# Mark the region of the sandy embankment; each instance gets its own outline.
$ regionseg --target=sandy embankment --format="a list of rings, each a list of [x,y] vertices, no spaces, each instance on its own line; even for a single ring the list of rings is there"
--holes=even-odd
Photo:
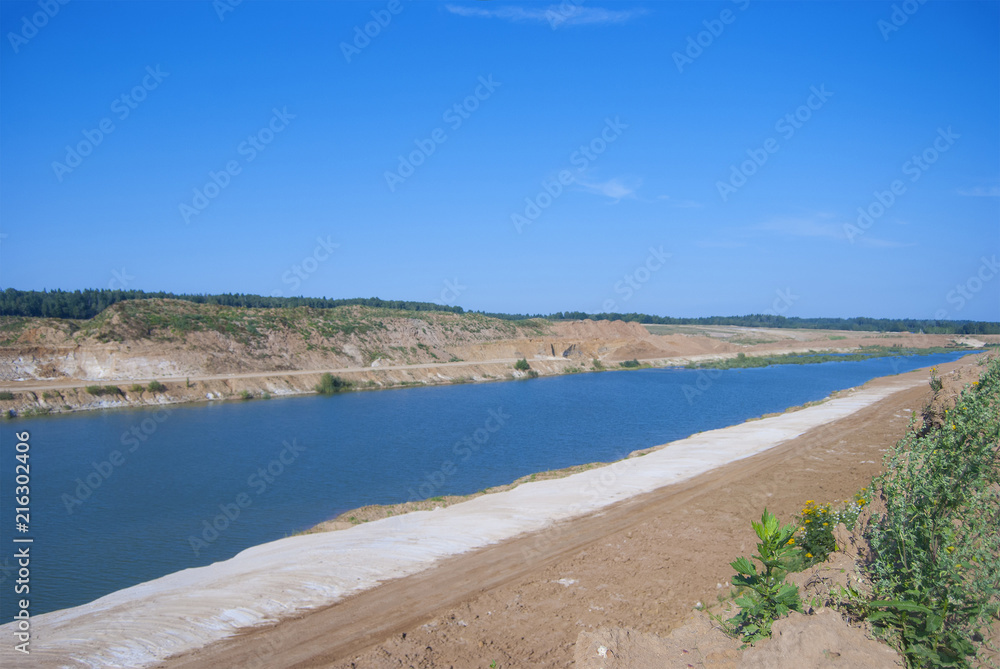
[[[544,532],[563,521],[593,514],[624,500],[687,480],[723,465],[758,454],[817,427],[842,419],[895,393],[926,384],[926,373],[915,372],[881,380],[815,407],[695,435],[643,456],[557,480],[532,483],[436,511],[418,512],[360,525],[346,531],[298,536],[251,548],[224,562],[176,573],[108,595],[87,605],[38,616],[32,620],[33,651],[29,665],[5,644],[0,653],[4,666],[148,666],[170,656],[188,653],[254,625],[300,615],[306,610],[320,608],[385,581],[426,570],[441,560],[535,531],[533,542],[523,545],[522,560],[528,562],[559,537],[559,532]],[[13,629],[10,624],[0,627],[8,638]],[[290,665],[294,657],[282,656],[282,663]]]

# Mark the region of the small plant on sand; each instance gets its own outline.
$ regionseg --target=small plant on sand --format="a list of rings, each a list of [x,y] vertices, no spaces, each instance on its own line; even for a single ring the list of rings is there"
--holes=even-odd
[[[163,384],[153,379],[148,385],[148,390],[151,392],[162,392],[166,390],[166,386]]]
[[[929,385],[933,392],[937,393],[941,391],[943,387],[943,382],[941,378],[937,376],[937,367],[932,367],[930,371],[930,376]]]
[[[247,390],[242,390],[240,394],[240,399],[245,400],[249,400],[253,398],[253,393]]]
[[[523,358],[516,361],[514,365],[514,369],[520,371],[526,371],[530,370],[530,366],[526,359]]]
[[[132,384],[129,388],[129,392],[137,393],[141,393],[145,391],[145,387],[140,384]]]
[[[796,551],[794,537],[796,530],[795,524],[788,524],[782,527],[776,517],[765,509],[760,522],[751,522],[752,526],[760,541],[757,545],[758,554],[751,557],[762,564],[764,570],[759,573],[751,560],[742,556],[730,564],[738,572],[732,579],[733,585],[746,589],[735,601],[742,611],[727,621],[732,632],[740,636],[748,644],[770,636],[772,623],[793,611],[802,611],[797,586],[785,582],[784,577],[788,572]]]
[[[13,400],[14,396],[12,392],[8,391],[0,391],[0,400],[4,400],[6,401]]]
[[[602,362],[598,358],[594,358],[592,362],[594,370],[599,371],[604,371],[605,368]]]

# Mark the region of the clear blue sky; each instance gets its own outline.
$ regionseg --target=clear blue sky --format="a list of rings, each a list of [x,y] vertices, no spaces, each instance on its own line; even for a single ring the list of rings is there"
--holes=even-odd
[[[995,2],[896,2],[841,2],[466,2],[241,2],[99,3],[77,0],[64,5],[42,2],[0,3],[0,286],[24,289],[130,288],[195,293],[219,292],[422,300],[503,312],[616,311],[691,316],[768,312],[794,316],[865,316],[1000,320],[1000,128],[1000,6]]]

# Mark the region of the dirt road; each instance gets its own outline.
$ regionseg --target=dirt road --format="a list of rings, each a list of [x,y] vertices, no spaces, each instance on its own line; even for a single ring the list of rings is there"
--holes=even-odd
[[[754,548],[749,522],[766,506],[785,521],[799,511],[805,500],[836,501],[849,497],[879,471],[883,453],[905,433],[911,410],[920,410],[931,398],[930,388],[924,385],[899,392],[846,418],[825,425],[752,458],[728,465],[685,483],[669,486],[537,535],[529,535],[448,560],[421,574],[393,581],[323,609],[271,627],[261,628],[163,663],[168,668],[269,667],[561,667],[571,665],[577,633],[601,626],[627,626],[662,635],[681,622],[699,602],[714,601],[733,572],[727,563]],[[940,367],[943,375],[971,364],[969,359]],[[907,373],[924,378],[927,370]],[[879,378],[872,385],[890,382]]]

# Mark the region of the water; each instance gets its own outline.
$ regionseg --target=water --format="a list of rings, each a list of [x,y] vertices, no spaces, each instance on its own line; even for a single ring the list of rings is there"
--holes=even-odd
[[[14,614],[13,516],[14,432],[30,431],[31,501],[31,612],[35,614],[84,603],[112,591],[183,569],[229,558],[249,546],[277,539],[362,505],[398,502],[439,495],[470,493],[536,472],[589,462],[618,460],[630,452],[810,401],[876,377],[956,360],[961,354],[935,355],[723,371],[663,369],[552,377],[522,382],[475,384],[175,407],[166,411],[120,410],[12,421],[0,427],[2,521],[0,586],[3,620]]]

